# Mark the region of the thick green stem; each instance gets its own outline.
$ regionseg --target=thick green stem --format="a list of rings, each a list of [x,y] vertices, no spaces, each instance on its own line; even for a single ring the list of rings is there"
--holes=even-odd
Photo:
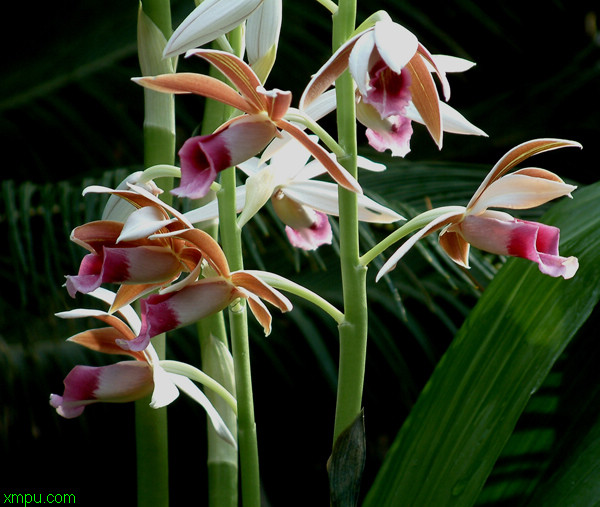
[[[249,348],[249,342],[246,305],[243,299],[230,307],[229,315],[231,342],[234,365],[236,392],[238,403],[238,442],[239,446],[242,494],[243,506],[248,507],[260,507],[260,482],[256,427],[255,423]],[[236,176],[234,168],[229,168],[221,174],[221,189],[218,193],[221,237],[223,248],[233,271],[243,269],[243,262],[241,244],[241,231],[236,222],[235,199]]]
[[[359,261],[358,207],[356,194],[340,188],[339,193],[340,219],[340,250],[345,320],[339,325],[340,349],[337,398],[334,432],[334,440],[355,421],[361,410],[366,355],[367,333],[366,269]],[[350,74],[346,71],[336,82],[338,141],[347,156],[338,160],[353,176],[357,177],[356,115],[354,97],[354,86]],[[333,42],[334,50],[344,43],[354,31],[356,12],[356,0],[341,0],[337,11],[333,17]]]
[[[136,446],[137,452],[137,471],[138,507],[165,507],[169,505],[169,481],[167,418],[166,408],[156,409],[149,408],[149,399],[136,401],[135,412]],[[173,164],[175,145],[174,116],[174,101],[172,96],[144,90],[145,107],[144,130],[144,165],[148,167],[159,164]],[[159,62],[162,57],[160,46],[169,37],[171,30],[171,13],[169,0],[144,0],[138,23],[138,32],[140,63],[145,73],[153,73],[152,62]],[[165,359],[165,335],[154,337],[153,343],[160,359]],[[166,191],[162,195],[171,200],[168,190],[172,188],[172,178],[164,178],[156,182]],[[157,68],[155,73],[159,73],[163,70]]]
[[[259,464],[250,361],[247,312],[245,299],[231,305],[229,312],[230,334],[235,376],[236,394],[238,406],[238,439],[242,502],[245,507],[260,507],[260,483]],[[236,221],[236,177],[235,168],[229,168],[221,173],[221,188],[217,193],[219,212],[219,226],[223,250],[227,257],[229,265],[232,271],[243,269],[241,230]],[[229,34],[230,45],[240,54],[242,45],[242,32],[239,27]]]

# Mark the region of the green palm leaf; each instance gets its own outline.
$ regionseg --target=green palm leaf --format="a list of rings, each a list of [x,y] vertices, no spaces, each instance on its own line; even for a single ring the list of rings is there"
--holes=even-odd
[[[365,505],[473,505],[491,470],[532,393],[536,391],[568,343],[589,316],[600,297],[600,257],[600,216],[596,213],[600,186],[596,184],[578,192],[574,201],[565,200],[553,207],[544,221],[561,227],[563,234],[562,251],[579,257],[581,269],[572,281],[542,277],[536,266],[521,260],[511,260],[492,282],[458,333],[453,343],[438,365],[408,419],[399,433],[367,498]]]

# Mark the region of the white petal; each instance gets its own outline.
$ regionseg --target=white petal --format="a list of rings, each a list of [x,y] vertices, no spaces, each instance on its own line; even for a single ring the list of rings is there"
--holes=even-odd
[[[432,55],[433,59],[440,70],[447,73],[454,73],[466,71],[476,65],[475,63],[465,59],[448,55],[434,54],[436,55]],[[426,61],[428,67],[433,73],[434,69],[430,63]]]
[[[153,408],[160,408],[168,405],[179,396],[179,391],[173,380],[170,376],[174,374],[167,373],[159,364],[155,363],[153,366],[153,371],[154,389],[151,400],[150,405]]]
[[[201,46],[228,32],[240,24],[256,9],[260,6],[263,0],[205,0],[192,11],[175,31],[167,43],[163,56],[170,57],[183,53],[187,50]]]
[[[440,101],[439,103],[442,120],[442,127],[445,132],[458,134],[488,136],[485,132],[471,123],[456,110],[444,102]],[[412,102],[410,102],[406,108],[405,113],[408,118],[419,123],[423,124],[425,123]]]
[[[175,221],[176,219],[165,218],[165,216],[158,207],[146,206],[136,210],[130,214],[125,223],[122,231],[116,243],[123,241],[131,241],[147,237],[158,230]]]
[[[236,166],[241,170],[248,176],[255,174],[262,168],[260,161],[258,157],[252,157],[246,161],[241,163]]]
[[[303,111],[310,117],[315,120],[319,120],[326,115],[336,109],[336,93],[335,89],[330,89],[325,92],[307,106]]]
[[[270,51],[272,47],[278,43],[282,18],[282,0],[264,0],[261,6],[249,16],[246,28],[246,49],[249,63],[252,65],[259,60]]]
[[[314,180],[315,181],[303,181],[293,182],[283,189],[284,194],[295,201],[301,204],[330,215],[339,216],[338,191],[338,186],[332,183]],[[364,195],[359,195],[358,200],[359,220],[374,223],[391,223],[404,218],[392,210],[381,205]]]
[[[511,209],[527,209],[541,205],[553,199],[570,194],[576,187],[568,184],[543,178],[538,178],[521,174],[508,174],[491,183],[480,195],[473,208],[469,210],[469,214],[478,214],[490,207],[499,207]]]
[[[357,158],[357,167],[374,172],[382,172],[386,170],[386,166],[381,163],[377,163],[359,155]]]
[[[185,219],[194,225],[205,221],[217,219],[219,217],[218,202],[215,198],[214,200],[205,205],[187,212],[184,215]],[[245,186],[238,186],[236,189],[236,209],[238,213],[243,209],[245,202]]]
[[[379,53],[385,62],[393,72],[399,73],[402,69],[411,59],[417,51],[418,45],[418,40],[414,34],[402,26],[391,21],[381,21],[376,23],[374,33],[376,46]]]
[[[359,91],[362,95],[366,95],[370,88],[369,83],[370,79],[369,72],[371,55],[375,46],[375,35],[373,29],[363,34],[358,40],[351,51],[348,64],[349,70],[353,78],[357,85]]]
[[[263,207],[273,194],[275,187],[274,180],[275,182],[274,168],[269,167],[262,170],[258,173],[249,177],[246,181],[245,185],[246,191],[246,199],[244,207],[238,219],[238,226],[242,227]]]
[[[221,438],[237,448],[237,444],[232,434],[218,412],[203,392],[188,378],[184,376],[172,373],[166,373],[181,390],[204,408],[216,432]]]

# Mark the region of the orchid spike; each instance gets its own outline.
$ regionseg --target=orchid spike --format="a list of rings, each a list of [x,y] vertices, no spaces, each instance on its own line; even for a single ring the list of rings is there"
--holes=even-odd
[[[491,170],[473,196],[466,207],[453,207],[432,216],[431,220],[400,247],[381,268],[377,276],[377,280],[393,269],[406,252],[421,238],[442,228],[439,239],[441,246],[453,261],[465,268],[469,268],[469,250],[471,245],[491,253],[524,258],[537,263],[541,272],[554,277],[572,278],[578,269],[578,260],[574,257],[561,257],[558,251],[560,232],[558,228],[538,223],[516,219],[507,213],[487,209],[493,207],[513,209],[526,209],[538,206],[561,196],[569,196],[576,187],[566,183],[554,173],[540,168],[525,168],[506,174],[512,169],[528,158],[536,154],[564,147],[582,147],[578,142],[558,139],[538,139],[523,143],[509,151]]]
[[[188,73],[168,74],[151,77],[134,78],[134,82],[151,89],[167,93],[191,93],[214,99],[240,110],[245,114],[231,119],[210,135],[193,137],[187,141],[180,152],[182,177],[180,186],[172,191],[176,195],[194,198],[204,197],[219,171],[243,162],[259,152],[275,137],[280,136],[279,129],[288,133],[306,147],[316,159],[320,161],[335,181],[345,188],[358,193],[362,192],[358,183],[350,173],[329,156],[321,146],[311,140],[306,133],[285,119],[285,115],[291,104],[291,93],[275,89],[268,91],[263,88],[259,79],[250,66],[234,55],[221,51],[197,49],[188,52],[186,56],[196,55],[216,66],[232,83],[235,89],[215,78],[208,76]]]
[[[299,106],[303,110],[324,93],[343,72],[348,68],[357,86],[357,119],[367,127],[367,137],[371,146],[380,151],[391,150],[393,156],[405,156],[410,149],[409,144],[412,133],[411,119],[424,123],[435,142],[441,149],[444,131],[466,134],[481,135],[485,133],[467,121],[464,117],[448,106],[442,106],[432,74],[436,74],[442,86],[443,95],[446,102],[450,97],[450,87],[445,73],[467,70],[473,63],[462,59],[431,54],[410,31],[389,19],[381,19],[342,45],[314,76],[304,92]]]

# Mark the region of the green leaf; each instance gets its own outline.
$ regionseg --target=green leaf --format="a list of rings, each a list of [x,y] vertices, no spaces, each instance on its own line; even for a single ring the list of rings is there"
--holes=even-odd
[[[581,263],[576,277],[568,281],[542,276],[535,264],[521,259],[512,259],[501,269],[461,328],[424,389],[408,419],[400,431],[366,500],[366,505],[473,505],[491,470],[532,393],[536,391],[567,344],[586,320],[600,297],[600,216],[597,212],[600,183],[576,192],[574,200],[559,201],[541,221],[561,227],[563,240],[561,247],[563,255],[576,255]]]

